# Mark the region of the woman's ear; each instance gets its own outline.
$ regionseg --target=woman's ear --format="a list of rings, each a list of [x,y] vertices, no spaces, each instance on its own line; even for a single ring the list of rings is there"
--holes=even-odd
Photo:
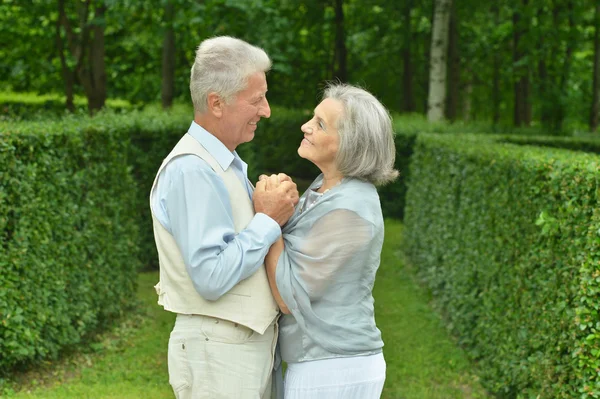
[[[214,92],[210,92],[207,97],[207,103],[209,112],[211,112],[215,117],[220,118],[222,117],[224,104],[223,100],[218,94]]]

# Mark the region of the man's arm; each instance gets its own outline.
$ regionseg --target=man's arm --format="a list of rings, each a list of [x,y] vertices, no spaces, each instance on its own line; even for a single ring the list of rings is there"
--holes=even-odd
[[[263,213],[257,213],[247,227],[238,234],[235,234],[232,212],[228,193],[222,180],[204,161],[195,156],[175,158],[164,170],[165,178],[161,183],[168,183],[162,202],[163,208],[166,212],[169,224],[168,229],[172,234],[180,250],[188,272],[195,288],[202,297],[208,300],[217,300],[241,281],[249,277],[260,267],[269,248],[281,234],[279,224]]]

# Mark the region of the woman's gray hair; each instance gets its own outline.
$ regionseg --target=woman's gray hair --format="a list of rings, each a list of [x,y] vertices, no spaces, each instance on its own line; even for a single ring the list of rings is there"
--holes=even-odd
[[[272,62],[265,51],[242,40],[227,36],[219,36],[202,41],[196,52],[195,60],[191,69],[190,90],[195,113],[203,113],[208,109],[207,98],[209,93],[214,92],[220,95],[227,104],[234,99],[235,95],[247,87],[247,78],[257,72],[266,72],[271,68]]]
[[[336,165],[343,176],[359,178],[371,182],[376,185],[383,185],[396,179],[399,173],[394,168],[395,156],[396,152],[391,117],[387,110],[372,94],[361,88],[346,84],[331,83],[326,87],[323,98],[330,98],[340,101],[343,106],[343,114],[338,118],[337,126],[339,137],[339,148],[336,157]]]

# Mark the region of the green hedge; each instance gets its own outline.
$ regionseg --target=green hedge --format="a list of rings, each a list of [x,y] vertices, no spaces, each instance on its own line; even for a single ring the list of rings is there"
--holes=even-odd
[[[497,143],[494,139],[463,135],[443,135],[423,134],[417,140],[411,162],[411,173],[406,207],[404,248],[409,259],[433,294],[434,302],[446,317],[449,327],[475,360],[483,382],[490,391],[502,398],[559,398],[598,397],[600,393],[599,369],[600,341],[598,310],[600,303],[600,217],[598,207],[600,160],[597,156],[563,150]]]
[[[596,136],[570,137],[551,137],[545,136],[533,137],[529,137],[513,135],[508,135],[497,138],[499,142],[511,143],[519,145],[528,145],[544,147],[559,148],[591,153],[600,154],[600,137]]]
[[[41,95],[33,93],[24,93],[0,92],[0,120],[34,120],[54,118],[67,115],[64,96],[55,94]],[[117,99],[107,99],[105,108],[118,112],[134,110],[134,108],[129,102]],[[80,96],[75,96],[74,101],[76,112],[83,114],[87,113],[87,99]]]
[[[124,126],[122,121],[109,116],[92,119],[68,118],[60,122],[32,123],[0,123],[0,354],[0,372],[17,365],[54,358],[62,348],[80,342],[85,336],[121,314],[130,305],[139,266],[137,225],[134,207],[137,190],[128,161],[130,126]]]

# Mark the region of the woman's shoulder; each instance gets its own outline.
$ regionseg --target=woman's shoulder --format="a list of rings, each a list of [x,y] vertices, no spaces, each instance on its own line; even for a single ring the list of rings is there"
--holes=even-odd
[[[370,221],[381,216],[381,207],[378,193],[376,188],[372,183],[356,179],[350,179],[341,185],[340,184],[339,194],[336,199],[337,207],[347,209],[355,212],[364,217],[368,216]]]
[[[344,198],[352,199],[358,201],[374,200],[379,201],[378,193],[376,187],[372,183],[358,179],[354,178],[348,178],[340,187],[340,192]]]

